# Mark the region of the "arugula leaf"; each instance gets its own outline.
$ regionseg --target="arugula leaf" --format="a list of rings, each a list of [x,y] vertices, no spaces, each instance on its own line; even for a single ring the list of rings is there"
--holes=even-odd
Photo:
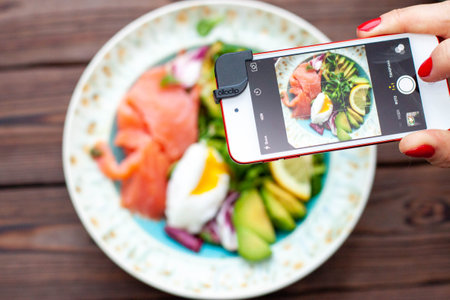
[[[171,74],[167,74],[167,75],[163,77],[160,83],[160,86],[164,88],[165,87],[169,87],[167,86],[179,84],[178,80],[172,75]]]
[[[199,35],[204,37],[205,36],[206,36],[211,32],[213,28],[223,21],[225,18],[222,16],[219,17],[207,19],[201,19],[197,24],[196,28]]]
[[[342,72],[337,74],[333,73],[329,73],[329,79],[326,83],[324,91],[332,101],[336,108],[335,110],[345,109],[348,105],[348,97],[351,91],[352,83],[347,80]]]
[[[103,152],[97,148],[95,147],[94,147],[90,149],[90,153],[91,157],[95,159],[96,158],[101,158],[99,157],[103,156]]]

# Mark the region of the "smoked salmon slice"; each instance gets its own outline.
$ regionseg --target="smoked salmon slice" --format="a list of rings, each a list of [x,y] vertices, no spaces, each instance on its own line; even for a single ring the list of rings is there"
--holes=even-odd
[[[127,179],[122,181],[121,194],[122,205],[132,211],[151,218],[157,220],[163,217],[165,208],[166,198],[167,175],[170,164],[169,160],[166,154],[162,152],[161,147],[155,142],[150,140],[142,149],[142,159],[135,172]]]
[[[189,145],[197,141],[198,131],[197,124],[199,101],[199,89],[195,86],[189,93],[180,85],[161,86],[162,79],[167,75],[166,67],[162,66],[150,70],[144,73],[131,88],[122,100],[117,111],[117,124],[118,130],[114,144],[122,148],[127,156],[118,164],[109,146],[104,142],[96,143],[92,153],[101,171],[109,178],[122,181],[121,190],[121,204],[129,210],[154,219],[160,219],[164,214],[166,198],[167,175],[170,165],[181,157]]]
[[[289,107],[293,108],[293,112],[292,117],[297,118],[306,119],[310,117],[311,101],[316,98],[321,91],[321,72],[317,73],[310,65],[307,61],[299,65],[295,70],[289,80],[290,86],[289,92],[295,96],[293,100],[289,101],[288,97],[284,97],[283,103]]]
[[[165,87],[161,87],[161,81],[167,74],[165,67],[161,66],[148,71],[144,73],[130,90],[126,96],[126,100],[141,116],[151,137],[162,146],[164,152],[168,155],[171,160],[176,160],[180,158],[189,145],[196,141],[197,137],[198,97],[197,98],[188,93],[180,86],[176,85]]]
[[[104,142],[98,142],[94,147],[95,154],[93,155],[101,171],[108,177],[114,180],[122,180],[127,178],[131,176],[133,172],[137,169],[143,158],[142,155],[142,151],[135,151],[129,155],[119,164],[117,162],[109,146]]]

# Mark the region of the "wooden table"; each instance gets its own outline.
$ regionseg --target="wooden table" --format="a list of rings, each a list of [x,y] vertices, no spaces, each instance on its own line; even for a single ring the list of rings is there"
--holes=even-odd
[[[65,186],[61,161],[62,130],[66,111],[72,91],[85,66],[100,47],[118,30],[137,17],[155,8],[173,2],[166,0],[143,1],[139,0],[79,0],[75,1],[39,0],[0,0],[0,299],[59,299],[72,298],[83,299],[128,298],[163,299],[169,296],[134,279],[110,261],[94,243],[82,226],[71,203]],[[337,253],[315,272],[303,280],[264,298],[271,299],[351,299],[370,298],[441,299],[450,298],[450,171],[430,166],[422,160],[411,160],[398,153],[396,142],[378,147],[378,167],[372,192],[366,209],[354,232]],[[393,8],[411,5],[420,2],[411,0],[390,1],[386,0],[371,1],[273,0],[272,3],[292,11],[314,24],[334,41],[354,38],[357,25]]]

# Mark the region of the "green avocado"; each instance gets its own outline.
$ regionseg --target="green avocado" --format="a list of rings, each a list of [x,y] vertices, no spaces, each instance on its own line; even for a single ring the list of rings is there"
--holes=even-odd
[[[362,124],[364,121],[363,117],[361,116],[351,108],[349,107],[347,108],[348,114],[349,112],[351,116],[360,124]]]
[[[251,230],[245,227],[236,227],[236,231],[238,244],[238,252],[240,256],[247,260],[252,261],[260,261],[270,257],[272,252],[268,243],[258,235]]]
[[[337,136],[339,140],[343,141],[350,140],[351,138],[351,137],[346,131],[341,128],[338,127],[337,130]]]
[[[357,129],[361,126],[360,125],[354,117],[353,119],[353,117],[349,111],[347,111],[346,116],[347,114],[347,118],[351,126],[352,127],[356,129]]]
[[[351,63],[350,62],[344,71],[344,76],[345,78],[349,78],[356,70],[356,68],[354,68],[354,64],[356,63],[352,62]]]
[[[346,60],[344,56],[342,56],[338,59],[337,64],[337,65],[342,66],[342,65]]]
[[[337,128],[340,128],[348,133],[350,133],[352,130],[346,115],[345,112],[340,111],[336,116],[335,120],[335,124]]]
[[[306,214],[306,208],[303,203],[302,203],[294,196],[272,181],[270,180],[265,180],[263,189],[277,199],[281,204],[290,214],[294,219],[298,219],[304,217]]]
[[[213,91],[216,87],[216,85],[214,81],[207,80],[209,81],[204,81],[200,86],[202,87],[200,93],[200,98],[202,103],[204,104],[208,111],[213,117],[217,118],[221,118],[222,115],[221,110],[221,106],[215,103],[215,101],[213,97]]]
[[[273,223],[276,228],[287,231],[291,231],[296,228],[296,224],[294,220],[287,210],[283,206],[280,202],[277,201],[275,197],[269,193],[266,189],[262,189],[261,194],[266,208],[269,216]]]
[[[236,229],[241,228],[245,228],[253,232],[268,243],[272,243],[276,241],[275,231],[264,206],[263,201],[256,189],[244,191],[236,202],[233,215],[233,223]]]
[[[351,78],[350,77],[350,81],[355,85],[362,84],[370,84],[369,80],[363,77],[359,77],[355,76]]]

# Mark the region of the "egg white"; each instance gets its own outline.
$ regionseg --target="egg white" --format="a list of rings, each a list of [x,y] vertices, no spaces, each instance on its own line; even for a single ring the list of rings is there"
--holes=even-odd
[[[204,172],[207,158],[209,153],[209,148],[203,144],[197,143],[191,145],[186,151],[174,170],[168,184],[167,193],[166,214],[168,226],[184,229],[193,234],[199,233],[205,223],[215,216],[227,194],[229,187],[230,176],[226,173],[219,174],[219,179],[216,186],[210,190],[206,191],[201,194],[197,194],[193,195],[192,192],[197,186]],[[219,154],[214,150],[214,156],[217,161],[224,163]]]
[[[332,102],[331,101],[324,93],[319,93],[317,97],[315,98],[311,107],[311,122],[315,124],[321,125],[328,120],[333,110],[333,104],[331,103],[329,107],[326,111],[322,112],[320,112],[323,106],[324,106],[325,98],[328,98],[327,102],[328,101]]]

